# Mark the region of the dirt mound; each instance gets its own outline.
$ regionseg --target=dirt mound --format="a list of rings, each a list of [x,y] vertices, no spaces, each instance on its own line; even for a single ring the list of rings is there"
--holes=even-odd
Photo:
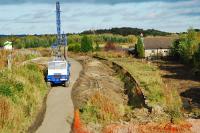
[[[82,108],[84,104],[86,104],[89,99],[98,91],[99,91],[107,97],[113,101],[118,104],[122,104],[127,102],[127,96],[124,95],[123,84],[117,77],[113,76],[114,75],[114,71],[106,65],[99,61],[95,59],[86,57],[80,57],[79,59],[82,63],[84,66],[84,70],[80,76],[79,80],[73,88],[72,95],[73,100],[74,102],[75,108]]]

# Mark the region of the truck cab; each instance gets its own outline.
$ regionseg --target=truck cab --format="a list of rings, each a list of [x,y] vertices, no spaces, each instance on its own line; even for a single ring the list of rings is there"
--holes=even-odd
[[[71,66],[69,62],[68,61],[64,61],[60,60],[62,61],[52,61],[48,62],[48,71],[47,80],[48,84],[52,85],[53,84],[65,84],[63,85],[67,87],[68,85],[69,87],[70,75],[70,68]]]

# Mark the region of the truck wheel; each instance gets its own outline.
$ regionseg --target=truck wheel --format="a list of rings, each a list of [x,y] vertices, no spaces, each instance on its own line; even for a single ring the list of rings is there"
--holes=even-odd
[[[67,80],[64,84],[65,87],[69,87],[70,82],[68,81]]]

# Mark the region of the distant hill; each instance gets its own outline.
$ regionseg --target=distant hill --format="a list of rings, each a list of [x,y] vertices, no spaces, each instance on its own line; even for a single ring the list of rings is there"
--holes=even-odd
[[[148,29],[146,30],[138,28],[124,27],[120,28],[116,28],[106,29],[100,29],[92,31],[93,30],[87,30],[80,33],[69,33],[66,35],[81,34],[95,34],[93,33],[99,34],[103,34],[108,33],[121,35],[125,36],[130,35],[140,35],[142,32],[144,36],[164,36],[171,35],[172,33],[161,31],[153,29]],[[22,37],[26,36],[29,34],[25,35],[27,34],[22,34],[20,35],[0,35],[0,39],[2,37],[7,37],[11,36]],[[48,35],[53,36],[56,34],[34,34],[34,36],[43,36]],[[199,31],[199,29],[194,29],[197,31]]]
[[[197,32],[200,32],[200,29],[193,29]]]
[[[119,28],[105,29],[99,29],[94,31],[90,30],[82,32],[81,34],[94,34],[92,33],[100,34],[109,33],[113,34],[117,34],[125,36],[130,35],[140,35],[142,32],[144,36],[162,36],[171,35],[171,33],[161,31],[153,29],[143,30],[144,29],[135,28],[125,27],[121,27],[123,28]]]
[[[12,36],[19,37],[23,37],[27,35],[23,34],[25,35],[2,35],[4,34],[0,35],[0,38],[8,37]]]

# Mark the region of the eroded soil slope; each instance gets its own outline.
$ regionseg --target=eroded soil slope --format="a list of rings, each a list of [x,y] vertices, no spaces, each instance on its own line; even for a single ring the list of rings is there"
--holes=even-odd
[[[124,94],[123,83],[115,74],[113,70],[108,66],[97,60],[89,57],[83,56],[84,57],[79,57],[78,61],[79,60],[82,61],[83,67],[84,65],[84,70],[81,75],[78,82],[76,84],[73,88],[72,96],[74,102],[75,108],[80,109],[82,116],[83,121],[84,120],[85,124],[91,128],[91,124],[90,121],[94,122],[97,121],[106,124],[111,122],[109,121],[113,121],[120,118],[123,114],[123,109],[120,108],[127,104],[128,100],[127,96]],[[92,130],[101,130],[99,129],[95,129],[99,127],[97,125],[92,125],[94,126]],[[87,115],[95,117],[94,118],[94,119],[87,118],[86,114]],[[91,112],[96,113],[98,113],[96,114],[91,114]],[[96,116],[98,115],[99,110],[100,116]]]
[[[79,80],[73,88],[72,96],[74,101],[74,105],[78,108],[80,109],[89,99],[92,95],[98,91],[105,95],[105,96],[110,98],[111,100],[116,102],[118,104],[122,104],[127,102],[127,97],[124,95],[123,84],[114,74],[114,71],[106,65],[99,61],[95,59],[88,57],[84,56],[79,58],[78,59],[83,62],[84,71],[82,73],[79,79]]]

